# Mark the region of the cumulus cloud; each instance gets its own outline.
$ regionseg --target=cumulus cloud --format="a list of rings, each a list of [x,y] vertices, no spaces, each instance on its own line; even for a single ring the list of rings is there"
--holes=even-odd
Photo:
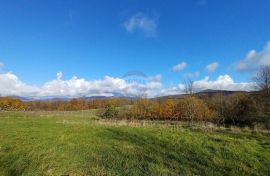
[[[146,93],[149,96],[153,96],[154,92],[155,92],[162,87],[161,79],[161,75],[158,75],[148,78],[147,82],[143,83],[137,82],[129,82],[121,78],[106,76],[102,79],[94,80],[86,80],[83,78],[78,78],[75,76],[68,80],[62,80],[63,72],[56,73],[56,79],[45,83],[41,86],[32,86],[28,85],[22,81],[13,73],[9,72],[9,73],[0,74],[0,96],[14,96],[35,97],[39,98],[46,97],[71,97],[98,96],[135,96]]]
[[[156,36],[157,28],[157,22],[158,18],[155,16],[153,16],[151,17],[141,12],[140,12],[135,15],[131,17],[123,23],[123,25],[127,32],[134,33],[132,32],[138,31],[143,32],[146,36],[150,37],[154,37]]]
[[[173,95],[181,94],[184,94],[185,92],[185,85],[181,83],[176,86],[174,86],[167,88],[165,88],[161,90],[159,95],[156,96],[160,96]]]
[[[255,84],[256,83],[250,82],[243,82],[237,83],[228,75],[221,75],[215,80],[210,80],[210,78],[208,77],[203,78],[205,79],[194,81],[193,85],[195,93],[196,92],[202,91],[207,89],[218,90],[222,90],[241,91],[250,91],[254,90]],[[176,86],[171,87],[166,89],[162,89],[160,92],[160,95],[167,95],[184,94],[185,92],[185,84],[181,83]]]
[[[212,81],[209,77],[205,77],[204,79],[197,81],[194,82],[194,88],[198,91],[204,90],[206,89],[221,90],[225,90],[242,91],[249,91],[254,90],[255,85],[256,84],[251,82],[249,83],[245,83],[243,82],[237,83],[228,75],[220,75],[217,79]]]
[[[178,64],[174,66],[173,67],[172,69],[174,72],[178,72],[185,69],[187,67],[187,63],[185,62],[183,62]]]
[[[12,96],[10,95],[19,96],[29,96],[37,94],[40,90],[38,87],[32,86],[27,85],[20,80],[19,79],[17,76],[10,72],[2,74],[0,74],[0,96]]]
[[[55,97],[56,98],[65,97],[74,98],[79,97],[102,96],[130,96],[128,97],[144,95],[148,97],[153,97],[165,95],[180,94],[185,92],[185,85],[181,83],[176,86],[165,88],[162,84],[161,79],[161,75],[151,76],[153,77],[148,77],[146,82],[130,82],[122,78],[118,78],[109,76],[105,76],[103,79],[91,80],[86,80],[83,78],[78,78],[74,75],[71,79],[65,80],[62,79],[63,73],[59,72],[55,80],[47,82],[40,86],[35,86],[29,85],[20,80],[15,74],[9,72],[7,73],[0,74],[0,96],[17,96],[37,98]],[[228,75],[221,75],[215,80],[210,80],[209,76],[201,80],[194,81],[194,91],[201,91],[206,89],[223,90],[243,90],[250,91],[254,89],[256,83],[237,83]]]
[[[258,68],[259,67],[263,65],[270,65],[270,42],[268,42],[265,47],[262,51],[251,50],[247,53],[246,58],[240,61],[237,65],[237,70],[243,72],[248,72],[257,70]]]
[[[218,62],[213,62],[215,63],[208,64],[205,68],[209,73],[212,72],[213,72],[218,68],[219,64]]]

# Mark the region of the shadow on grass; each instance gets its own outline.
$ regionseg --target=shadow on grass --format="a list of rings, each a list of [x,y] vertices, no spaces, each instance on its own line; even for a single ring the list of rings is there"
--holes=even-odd
[[[148,131],[136,130],[137,129],[130,130],[126,130],[119,128],[108,128],[100,135],[105,141],[108,140],[113,142],[115,146],[112,148],[108,149],[111,156],[105,155],[106,159],[110,158],[116,161],[118,157],[123,159],[123,163],[118,163],[122,166],[129,162],[128,158],[132,158],[133,162],[130,162],[136,165],[129,165],[128,167],[136,167],[140,172],[140,174],[156,174],[160,175],[167,174],[179,175],[194,174],[201,174],[209,172],[216,172],[211,170],[210,164],[211,160],[205,151],[200,150],[196,150],[194,145],[190,145],[190,143],[184,141],[180,144],[175,141],[170,141],[165,138],[167,137],[158,137],[152,134]],[[124,145],[132,146],[132,151],[130,148],[126,148]],[[129,170],[129,168],[124,169]]]
[[[25,157],[20,157],[22,156],[26,156],[26,153],[18,153],[14,154],[10,153],[12,154],[6,155],[5,157],[1,157],[0,155],[0,163],[2,163],[2,166],[1,164],[0,169],[4,171],[5,174],[9,176],[13,176],[22,175],[27,169],[30,165],[30,160],[29,160]]]

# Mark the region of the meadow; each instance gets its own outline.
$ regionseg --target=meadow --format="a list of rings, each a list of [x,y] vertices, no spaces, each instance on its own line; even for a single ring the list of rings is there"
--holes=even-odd
[[[44,111],[20,112],[0,112],[0,175],[122,175],[234,175],[270,175],[270,133],[265,131],[235,128],[225,128],[208,125],[189,125],[178,123],[165,123],[141,121],[114,121],[101,119],[95,115],[95,111],[91,110],[89,111],[76,111],[64,112],[56,111],[52,112]]]

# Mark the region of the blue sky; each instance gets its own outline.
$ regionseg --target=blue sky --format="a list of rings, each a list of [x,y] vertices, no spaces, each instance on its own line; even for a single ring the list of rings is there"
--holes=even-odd
[[[270,39],[270,1],[266,0],[182,0],[119,0],[115,1],[95,0],[48,0],[44,1],[28,0],[0,0],[0,63],[0,72],[3,76],[8,73],[14,75],[23,84],[40,88],[46,83],[56,79],[56,73],[63,72],[61,79],[68,80],[75,75],[88,81],[104,79],[106,75],[115,78],[121,78],[122,75],[131,70],[138,70],[149,76],[159,75],[162,79],[162,88],[177,86],[188,77],[194,80],[204,80],[207,76],[214,81],[220,76],[228,75],[235,83],[246,82],[251,82],[250,78],[257,66],[270,63],[270,57],[268,43]],[[0,87],[0,93],[4,94],[6,87]],[[206,66],[211,64],[211,71],[207,71]],[[246,56],[250,53],[251,60]]]

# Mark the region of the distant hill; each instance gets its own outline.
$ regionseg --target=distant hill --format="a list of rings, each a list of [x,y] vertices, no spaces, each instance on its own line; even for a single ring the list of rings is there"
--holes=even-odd
[[[217,90],[207,89],[193,94],[200,97],[207,96],[211,97],[217,94],[230,95],[236,93],[245,93],[249,94],[252,92],[242,91],[235,91],[221,90]],[[68,101],[72,99],[71,97],[64,97],[66,96],[60,97],[28,97],[12,96],[12,98],[21,99],[19,100],[26,101]],[[104,99],[119,98],[136,99],[136,97],[132,97],[116,95],[117,96],[98,96],[80,97],[76,97],[88,100]],[[186,94],[175,94],[177,95],[172,95],[162,96],[154,98],[150,98],[155,100],[172,99],[181,99],[188,95]],[[257,92],[253,92],[251,93],[255,93]]]
[[[28,97],[14,96],[10,96],[10,97],[15,99],[19,99],[25,102],[30,101],[52,101],[50,102],[59,101],[68,101],[74,98],[70,97],[64,97],[66,96],[60,97]],[[134,99],[133,97],[117,96],[90,96],[88,97],[76,97],[76,98],[88,100],[107,99],[116,98],[125,98]]]
[[[209,97],[213,96],[217,94],[222,94],[226,96],[237,93],[249,93],[251,92],[243,91],[235,91],[221,90],[216,90],[208,89],[201,91],[193,94],[200,97],[206,96],[210,96]],[[189,94],[179,94],[175,95],[162,96],[158,97],[153,99],[156,99],[160,100],[167,99],[181,99],[187,96]]]

